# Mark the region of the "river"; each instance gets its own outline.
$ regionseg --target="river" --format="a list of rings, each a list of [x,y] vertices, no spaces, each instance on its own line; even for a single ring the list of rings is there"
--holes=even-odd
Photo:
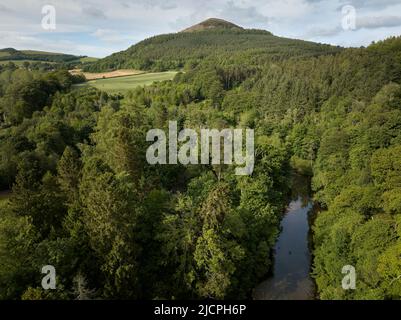
[[[274,249],[274,264],[271,276],[254,289],[253,296],[255,300],[307,300],[314,299],[314,283],[310,276],[311,266],[311,258],[309,242],[310,228],[310,219],[313,213],[314,204],[310,196],[309,179],[298,176],[294,176],[291,201],[283,218],[281,224],[281,232]]]

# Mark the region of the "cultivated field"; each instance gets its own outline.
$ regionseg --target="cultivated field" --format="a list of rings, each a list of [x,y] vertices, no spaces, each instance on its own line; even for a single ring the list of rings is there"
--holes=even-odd
[[[163,72],[159,73],[149,73],[130,76],[113,78],[96,80],[86,82],[82,84],[76,85],[76,87],[91,86],[103,91],[114,94],[121,93],[122,94],[139,86],[146,86],[158,81],[172,80],[177,73],[178,72]]]
[[[86,58],[81,58],[80,61],[82,63],[86,63],[95,62],[100,59],[96,58],[90,57],[84,57]]]
[[[81,69],[74,69],[69,71],[70,73],[74,75],[79,74],[83,74],[88,81],[102,79],[106,79],[119,77],[123,77],[142,74],[144,73],[143,71],[128,69],[123,69],[110,72],[98,73],[90,73],[84,72],[83,73]]]

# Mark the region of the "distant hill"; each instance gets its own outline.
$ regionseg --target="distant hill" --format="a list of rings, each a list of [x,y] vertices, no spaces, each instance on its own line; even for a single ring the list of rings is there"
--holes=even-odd
[[[65,63],[74,61],[78,61],[86,57],[82,56],[77,56],[68,54],[47,52],[31,50],[17,50],[13,48],[6,48],[4,49],[0,49],[0,61],[19,61],[23,60],[30,61],[37,61],[59,63]]]
[[[342,48],[299,40],[278,37],[265,30],[245,29],[227,21],[212,18],[184,30],[178,33],[155,36],[145,40],[121,52],[113,54],[86,67],[84,71],[95,72],[102,72],[120,69],[133,69],[155,71],[177,70],[182,68],[187,64],[195,64],[212,55],[221,57],[241,54],[250,57],[260,57],[257,63],[271,59],[284,59],[296,56],[315,56],[336,53],[342,50]]]

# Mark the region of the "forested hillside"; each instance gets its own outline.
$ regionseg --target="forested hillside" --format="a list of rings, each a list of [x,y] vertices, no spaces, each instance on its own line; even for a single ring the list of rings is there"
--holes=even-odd
[[[17,50],[13,48],[0,49],[0,65],[9,65],[9,69],[13,64],[32,70],[48,71],[80,67],[85,64],[89,64],[98,59],[82,56],[78,56],[67,54],[47,52],[31,50]]]
[[[4,49],[0,49],[0,61],[19,60],[32,60],[52,62],[68,62],[80,59],[81,57],[76,56],[72,55],[55,53],[43,52],[39,51],[27,50],[22,51],[11,48],[6,48]]]
[[[114,54],[86,67],[86,71],[96,72],[127,68],[143,70],[162,71],[169,70],[190,69],[206,58],[212,56],[218,61],[228,55],[236,55],[242,58],[247,65],[251,64],[256,65],[264,64],[268,61],[281,60],[296,56],[317,56],[341,51],[341,48],[299,40],[290,39],[278,37],[265,30],[250,30],[233,27],[230,23],[212,19],[179,33],[156,36],[145,40],[124,51]]]
[[[93,68],[108,69],[126,67],[149,69],[186,67],[186,72],[177,74],[176,79],[133,90],[124,96],[113,96],[91,88],[71,91],[71,84],[77,80],[65,71],[45,73],[2,66],[0,70],[0,183],[2,190],[13,189],[9,200],[0,206],[0,299],[76,299],[109,298],[114,299],[249,298],[253,287],[268,273],[272,263],[270,253],[279,232],[279,225],[289,192],[291,170],[313,175],[314,196],[323,206],[313,226],[314,253],[313,272],[320,299],[401,299],[401,217],[401,83],[400,38],[389,39],[366,48],[342,49],[274,37],[268,32],[211,30],[156,37],[99,62]],[[154,128],[168,129],[168,121],[177,121],[180,128],[251,128],[255,130],[256,158],[253,176],[236,176],[231,165],[189,166],[177,165],[151,166],[145,160],[147,130]],[[56,266],[58,283],[57,290],[43,291],[40,285],[42,265]],[[355,265],[358,277],[357,290],[344,291],[341,287],[343,265]]]

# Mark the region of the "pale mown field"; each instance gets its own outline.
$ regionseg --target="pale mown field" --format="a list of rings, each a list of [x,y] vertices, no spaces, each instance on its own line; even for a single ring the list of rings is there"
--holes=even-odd
[[[76,69],[68,71],[72,74],[72,75],[83,74],[88,81],[101,79],[105,79],[121,77],[136,75],[145,73],[145,72],[137,70],[123,69],[109,72],[97,73],[90,73],[84,72],[83,73],[81,69]]]

